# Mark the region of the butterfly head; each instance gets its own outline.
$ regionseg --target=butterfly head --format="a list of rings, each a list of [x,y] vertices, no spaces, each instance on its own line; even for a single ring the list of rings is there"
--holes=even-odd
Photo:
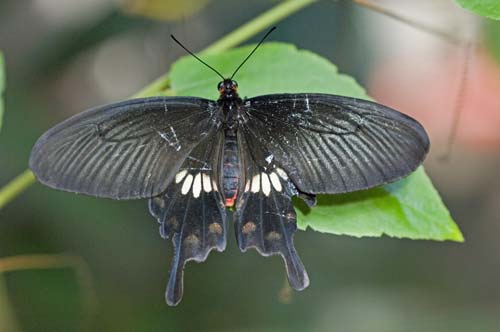
[[[218,75],[222,80],[217,87],[220,94],[219,101],[227,102],[230,101],[232,102],[240,100],[238,101],[242,102],[238,95],[237,90],[238,86],[237,82],[233,79],[239,70],[247,61],[259,47],[267,37],[270,33],[276,29],[276,27],[272,27],[264,36],[260,41],[234,71],[230,78],[226,78],[218,71],[200,58],[188,49],[181,43],[171,34],[171,38],[179,45],[189,54],[199,61]]]
[[[224,80],[218,83],[217,88],[220,94],[220,98],[223,99],[228,99],[237,98],[238,96],[237,90],[238,88],[238,84],[235,80],[229,79],[224,79]]]

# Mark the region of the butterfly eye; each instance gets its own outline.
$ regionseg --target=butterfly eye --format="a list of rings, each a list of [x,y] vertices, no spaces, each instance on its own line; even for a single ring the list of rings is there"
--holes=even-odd
[[[217,88],[219,92],[223,92],[225,90],[224,83],[225,82],[219,82],[217,86]]]
[[[232,87],[235,89],[239,88],[238,87],[238,83],[234,80],[232,80],[231,84],[232,82]]]

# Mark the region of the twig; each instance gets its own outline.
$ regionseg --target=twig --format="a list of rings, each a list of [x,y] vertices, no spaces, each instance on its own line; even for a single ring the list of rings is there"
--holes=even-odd
[[[370,0],[351,0],[356,4],[374,11],[396,20],[419,30],[424,31],[435,36],[437,36],[451,44],[458,46],[462,45],[464,43],[460,39],[444,31],[440,30],[436,28],[430,27],[426,24],[422,23],[401,15],[395,12],[381,6],[375,3]]]
[[[86,328],[90,328],[90,319],[96,315],[97,311],[97,296],[93,285],[91,273],[87,263],[81,257],[67,254],[33,254],[31,255],[20,255],[0,258],[0,274],[8,272],[37,269],[72,268],[75,272],[77,280],[83,290],[83,305],[86,309],[87,315],[84,320],[83,324],[80,324],[80,330],[84,331]]]

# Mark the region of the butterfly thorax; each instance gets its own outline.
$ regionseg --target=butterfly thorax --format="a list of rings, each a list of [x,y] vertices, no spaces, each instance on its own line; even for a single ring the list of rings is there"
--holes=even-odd
[[[238,85],[236,81],[230,79],[226,79],[218,84],[218,90],[220,94],[219,98],[217,102],[222,111],[223,119],[223,124],[225,128],[230,129],[236,129],[237,123],[237,116],[238,110],[242,103],[242,101],[237,92]]]

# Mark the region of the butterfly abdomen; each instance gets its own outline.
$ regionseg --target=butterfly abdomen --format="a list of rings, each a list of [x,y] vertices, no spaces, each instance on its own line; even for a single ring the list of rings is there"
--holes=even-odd
[[[228,129],[225,134],[225,139],[223,155],[223,190],[225,199],[226,207],[230,207],[234,206],[239,184],[240,172],[240,162],[238,153],[238,149],[236,133],[234,130]]]

